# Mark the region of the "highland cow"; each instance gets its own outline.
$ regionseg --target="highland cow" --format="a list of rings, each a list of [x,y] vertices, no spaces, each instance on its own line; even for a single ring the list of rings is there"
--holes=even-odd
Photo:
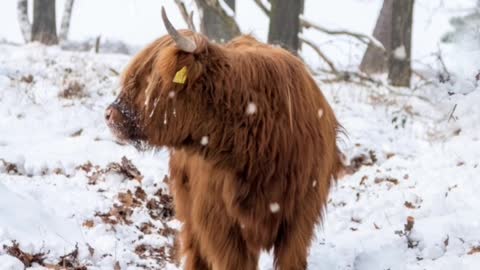
[[[106,121],[117,138],[134,144],[168,148],[171,152],[170,167],[170,184],[174,199],[177,218],[184,223],[180,233],[180,254],[185,257],[185,270],[256,270],[260,251],[273,249],[276,269],[286,270],[306,269],[308,249],[314,236],[314,227],[321,222],[331,183],[342,167],[336,141],[339,125],[332,110],[306,67],[299,58],[281,48],[261,43],[249,36],[241,36],[224,45],[212,43],[203,35],[189,31],[177,31],[171,24],[162,8],[162,17],[169,34],[155,41],[136,56],[123,73],[122,90],[115,102],[106,110]]]

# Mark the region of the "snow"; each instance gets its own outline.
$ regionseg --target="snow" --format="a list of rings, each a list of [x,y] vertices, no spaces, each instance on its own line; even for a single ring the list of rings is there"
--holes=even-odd
[[[16,258],[8,255],[0,255],[0,261],[2,264],[2,269],[7,270],[23,270],[24,268],[24,266],[22,262]]]
[[[319,109],[318,112],[318,117],[321,118],[322,118],[323,114],[323,109]]]
[[[247,115],[252,115],[256,113],[257,111],[257,107],[255,103],[251,102],[249,102],[247,106],[247,107],[246,111]]]
[[[438,70],[435,54],[440,47],[446,64],[455,80],[442,84],[426,84],[414,77],[412,89],[390,89],[380,86],[337,83],[319,85],[346,131],[346,135],[339,139],[347,160],[362,157],[364,165],[338,181],[332,188],[323,224],[317,228],[308,259],[310,269],[359,269],[450,269],[467,270],[480,269],[480,252],[474,252],[480,245],[479,195],[480,185],[480,91],[475,80],[480,53],[467,44],[439,45],[439,37],[449,29],[448,19],[464,12],[475,0],[446,1],[442,7],[439,0],[417,0],[415,10],[414,44],[413,48],[414,66],[434,79]],[[0,44],[0,269],[23,269],[23,263],[6,253],[4,245],[10,246],[14,239],[26,253],[47,252],[47,263],[56,263],[58,258],[79,247],[79,261],[92,269],[112,269],[116,262],[124,269],[135,269],[145,264],[150,269],[160,268],[154,255],[142,257],[134,250],[144,243],[159,248],[172,245],[173,237],[155,233],[165,227],[180,228],[181,224],[174,220],[166,222],[152,217],[145,203],[134,209],[129,219],[132,223],[107,224],[98,214],[107,213],[122,203],[122,195],[140,188],[144,190],[148,200],[156,198],[158,190],[169,191],[163,180],[168,173],[168,154],[163,148],[140,152],[131,146],[117,144],[104,122],[104,110],[119,92],[119,74],[131,58],[126,55],[67,52],[55,47],[46,48],[38,44],[15,46]],[[95,2],[77,1],[73,12],[71,38],[80,39],[99,34],[142,45],[165,32],[158,17],[161,4],[165,4],[175,26],[183,23],[172,1],[115,2],[116,10],[108,14],[110,20],[105,20],[103,11],[112,5],[112,0]],[[329,28],[342,28],[370,34],[381,0],[346,0],[337,2],[307,1],[305,17]],[[325,36],[307,29],[303,35],[316,42],[342,67],[351,67],[358,63],[364,48],[342,38]],[[244,32],[252,31],[263,40],[266,36],[267,20],[251,1],[243,1],[237,7],[237,16]],[[92,185],[92,173],[79,168],[89,162],[103,169],[111,162],[119,162],[123,156],[128,157],[144,176],[140,182],[114,171],[106,172]],[[3,1],[0,10],[0,25],[12,26],[0,29],[0,37],[21,43],[21,36],[16,24],[15,1]],[[260,261],[260,270],[272,270],[272,253],[264,252]],[[322,65],[315,54],[305,49],[301,56],[314,67]],[[406,235],[404,226],[409,215],[414,218],[413,230]],[[154,233],[146,234],[138,228],[149,222],[154,226]],[[269,207],[273,213],[280,211],[280,205],[273,201]],[[247,105],[246,112],[257,112],[256,104]],[[179,270],[177,266],[167,263],[162,269]],[[75,81],[81,90],[68,92]],[[200,139],[203,146],[208,144],[208,135]],[[89,246],[96,250],[92,256],[89,252]],[[323,110],[318,110],[319,117],[323,117]],[[28,269],[43,269],[38,265]],[[312,188],[319,184],[313,179]],[[416,244],[409,248],[409,241]]]
[[[273,213],[277,213],[280,209],[280,205],[278,203],[274,202],[275,203],[270,203],[269,207],[271,212]]]
[[[405,46],[401,45],[403,46],[398,47],[393,50],[393,54],[395,58],[399,60],[403,60],[406,59],[407,55],[406,49]]]

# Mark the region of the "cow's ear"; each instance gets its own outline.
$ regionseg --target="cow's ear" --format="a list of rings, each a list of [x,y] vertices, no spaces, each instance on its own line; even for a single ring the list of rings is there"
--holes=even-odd
[[[195,42],[189,38],[184,36],[177,31],[169,20],[166,14],[164,7],[161,8],[163,22],[168,33],[172,38],[175,42],[177,47],[181,50],[185,52],[192,53],[196,50],[197,46]]]

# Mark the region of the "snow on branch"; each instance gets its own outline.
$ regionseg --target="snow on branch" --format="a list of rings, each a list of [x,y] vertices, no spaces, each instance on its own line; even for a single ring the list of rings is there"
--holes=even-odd
[[[366,34],[353,32],[352,31],[344,30],[334,30],[328,29],[312,22],[306,19],[302,16],[300,16],[300,22],[303,27],[309,29],[307,28],[312,28],[330,35],[345,35],[350,36],[354,38],[367,45],[371,44],[371,45],[380,49],[385,52],[385,48],[382,44],[382,43],[372,36]]]

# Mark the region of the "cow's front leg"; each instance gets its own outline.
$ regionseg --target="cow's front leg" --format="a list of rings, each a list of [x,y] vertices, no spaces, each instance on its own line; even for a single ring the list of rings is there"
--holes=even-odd
[[[211,269],[208,263],[205,259],[201,253],[200,246],[197,238],[191,230],[189,224],[184,224],[180,237],[181,253],[185,258],[185,270],[209,270]]]

